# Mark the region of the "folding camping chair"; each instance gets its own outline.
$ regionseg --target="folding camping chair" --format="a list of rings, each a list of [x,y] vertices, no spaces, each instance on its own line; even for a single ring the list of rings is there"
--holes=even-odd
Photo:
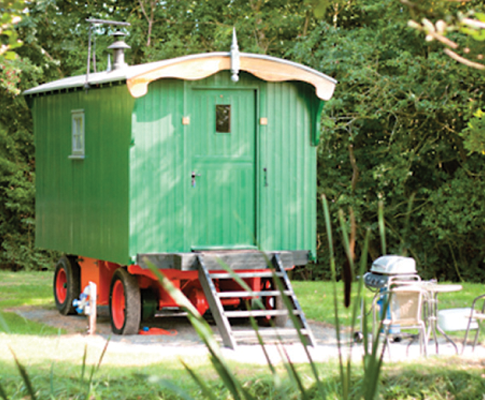
[[[387,310],[381,307],[381,321],[386,343],[388,347],[389,356],[390,358],[390,343],[389,334],[392,327],[399,326],[399,330],[418,329],[419,333],[420,353],[427,355],[427,340],[426,325],[423,319],[423,307],[427,300],[428,292],[420,286],[407,282],[405,284],[391,287],[387,290],[381,293],[381,297],[385,299],[384,308],[387,304]],[[373,332],[374,335],[379,334],[380,324],[377,323],[377,314],[376,310],[380,307],[374,299],[373,310],[374,317]]]

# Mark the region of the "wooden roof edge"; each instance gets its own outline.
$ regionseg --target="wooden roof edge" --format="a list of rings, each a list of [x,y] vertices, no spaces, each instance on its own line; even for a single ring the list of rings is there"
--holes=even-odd
[[[174,78],[188,80],[197,80],[205,78],[223,70],[231,70],[231,62],[230,53],[207,53],[198,55],[173,59],[158,65],[154,64],[154,68],[128,78],[127,86],[132,96],[136,98],[144,96],[148,91],[148,85],[153,81],[164,78]],[[286,60],[259,54],[239,53],[239,70],[248,72],[261,79],[269,82],[302,81],[314,86],[318,97],[323,100],[328,100],[333,96],[336,80],[318,71],[300,64]]]

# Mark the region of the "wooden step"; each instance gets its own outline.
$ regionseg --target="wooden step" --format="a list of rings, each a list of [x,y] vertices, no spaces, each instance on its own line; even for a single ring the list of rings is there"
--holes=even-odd
[[[238,272],[233,269],[234,274],[223,272],[210,272],[205,261],[204,254],[198,254],[197,258],[199,265],[199,278],[207,300],[225,346],[236,349],[236,337],[252,335],[254,338],[256,334],[254,330],[234,330],[229,319],[253,317],[268,317],[287,316],[291,313],[297,318],[308,345],[315,346],[315,340],[307,323],[303,312],[295,295],[281,259],[279,253],[274,253],[271,262],[274,271],[261,267],[264,271]],[[275,286],[270,290],[264,290],[246,291],[242,290],[222,292],[218,292],[214,280],[221,279],[234,279],[234,275],[242,279],[251,278],[271,278],[275,276],[279,278],[284,289],[283,292],[289,299],[294,309],[289,310],[285,308],[273,309],[262,309],[229,311],[224,309],[221,299],[266,297],[270,296],[280,298],[282,293]],[[297,329],[293,328],[276,327],[259,329],[261,336],[276,336],[291,335],[298,336]],[[276,318],[275,323],[283,324],[285,320]],[[277,307],[281,307],[280,301]]]
[[[271,291],[270,290],[266,291],[235,291],[221,292],[217,292],[216,295],[220,298],[235,298],[256,297],[261,297],[278,296],[282,295],[280,291],[275,290]],[[286,290],[282,292],[289,297],[293,292]]]
[[[272,329],[259,329],[258,334],[263,337],[264,336],[293,336],[297,337],[298,335],[297,330],[292,328],[276,328]],[[249,329],[233,329],[233,335],[239,338],[245,336],[252,336],[256,337],[256,331]],[[306,335],[308,331],[305,329],[300,329],[301,334]]]
[[[257,271],[253,272],[235,273],[239,278],[253,278],[257,277],[268,278],[273,277],[273,272],[269,271],[262,271],[258,272]],[[213,279],[233,279],[233,275],[232,275],[228,273],[209,273],[209,276]],[[274,274],[279,277],[283,277],[283,273],[277,272]]]
[[[225,311],[225,315],[229,318],[237,318],[256,317],[273,316],[288,315],[288,310],[284,309],[282,310],[255,310],[233,311]],[[295,315],[301,314],[299,310],[290,310]]]

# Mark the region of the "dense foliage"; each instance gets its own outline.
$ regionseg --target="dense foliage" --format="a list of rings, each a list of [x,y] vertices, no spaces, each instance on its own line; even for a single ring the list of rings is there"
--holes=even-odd
[[[408,11],[397,2],[382,1],[348,12],[352,15],[351,28],[322,23],[292,56],[305,62],[339,79],[338,91],[326,108],[324,139],[319,151],[319,189],[333,204],[334,210],[353,208],[357,222],[357,251],[367,229],[371,229],[374,237],[370,250],[372,260],[380,254],[381,248],[376,225],[379,199],[384,202],[389,253],[406,254],[415,258],[420,273],[426,278],[484,280],[485,240],[484,177],[485,158],[481,154],[469,152],[463,145],[462,132],[467,129],[467,120],[478,118],[471,115],[483,105],[483,73],[462,66],[442,53],[438,45],[427,45],[418,34],[407,28]],[[324,234],[323,220],[317,232]]]
[[[410,8],[395,0],[366,0],[326,2],[297,0],[176,1],[156,2],[148,0],[130,1],[80,2],[69,0],[39,0],[26,3],[29,11],[17,25],[17,32],[24,44],[16,50],[20,57],[14,60],[2,60],[0,111],[0,245],[0,264],[37,269],[48,264],[48,254],[34,250],[34,166],[31,118],[25,100],[15,92],[50,80],[85,72],[89,27],[85,19],[91,17],[131,22],[127,60],[131,63],[139,63],[187,54],[229,49],[232,27],[236,26],[241,50],[287,58],[313,67],[339,80],[334,97],[326,106],[322,120],[323,136],[318,152],[318,190],[328,198],[336,222],[338,209],[353,210],[357,224],[356,253],[367,229],[373,232],[369,258],[374,259],[381,253],[377,224],[378,201],[384,202],[387,237],[387,252],[413,256],[423,277],[485,281],[485,176],[483,148],[483,74],[460,64],[443,54],[441,46],[435,42],[426,43],[420,32],[406,26],[410,19],[439,18],[445,11],[440,2],[426,1]],[[319,212],[319,263],[300,270],[298,276],[315,279],[328,276],[325,229]],[[109,28],[95,28],[98,69],[106,65]],[[343,264],[344,256],[341,248],[336,265]],[[479,2],[469,2],[466,7],[480,7]],[[457,42],[471,39],[456,37]],[[321,13],[316,20],[314,9]],[[478,52],[478,43],[471,50]]]

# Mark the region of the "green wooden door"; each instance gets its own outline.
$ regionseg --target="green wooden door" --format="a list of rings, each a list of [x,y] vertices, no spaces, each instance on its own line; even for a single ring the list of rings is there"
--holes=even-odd
[[[190,114],[190,127],[187,141],[190,158],[190,182],[191,246],[193,250],[214,249],[254,248],[256,227],[255,168],[255,133],[256,119],[255,90],[191,89]]]

